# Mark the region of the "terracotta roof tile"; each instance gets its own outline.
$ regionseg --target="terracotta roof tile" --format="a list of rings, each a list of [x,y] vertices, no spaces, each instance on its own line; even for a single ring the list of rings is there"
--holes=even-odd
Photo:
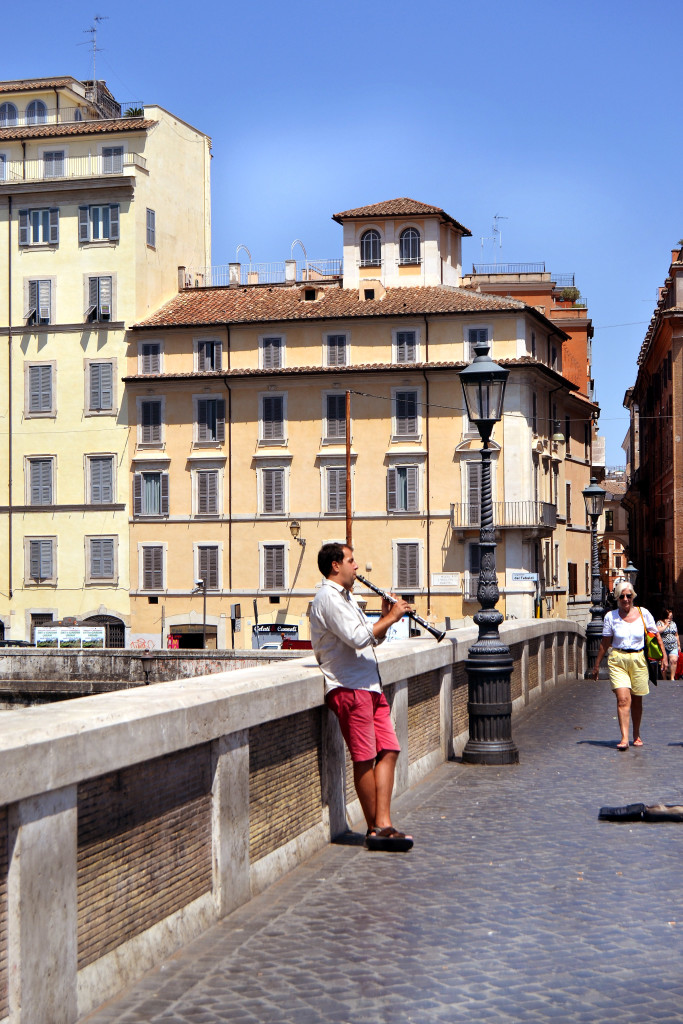
[[[0,82],[0,93],[19,92],[30,91],[40,89],[52,89],[62,87],[67,87],[73,85],[77,80],[70,76],[61,76],[63,77],[23,80],[13,80]]]
[[[142,328],[209,325],[231,323],[278,322],[292,320],[313,320],[422,315],[426,313],[476,313],[518,311],[526,308],[524,303],[513,299],[483,294],[461,288],[435,287],[395,288],[387,290],[383,299],[361,301],[356,289],[343,289],[337,286],[324,288],[322,298],[312,302],[303,300],[303,289],[298,287],[260,286],[185,289],[169,302],[136,326]]]
[[[341,212],[334,214],[332,219],[340,223],[343,219],[362,218],[375,218],[391,216],[413,216],[438,215],[454,225],[466,236],[471,236],[471,232],[442,209],[438,207],[420,202],[406,197],[403,197]]]
[[[39,124],[23,126],[14,126],[0,127],[0,142],[5,141],[32,138],[72,136],[139,130],[151,128],[158,122],[138,117],[127,118],[73,122],[65,124]]]

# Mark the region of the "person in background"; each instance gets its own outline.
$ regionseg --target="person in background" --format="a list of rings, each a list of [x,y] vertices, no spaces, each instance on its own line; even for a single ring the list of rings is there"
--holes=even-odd
[[[634,605],[636,594],[631,583],[624,579],[617,582],[613,590],[619,607],[615,610],[606,612],[604,620],[602,639],[592,674],[597,681],[600,663],[609,650],[608,663],[610,682],[616,695],[618,719],[621,735],[617,749],[624,752],[629,746],[629,719],[632,723],[634,746],[643,746],[640,734],[642,715],[642,698],[649,693],[649,679],[647,662],[644,651],[645,641],[645,629],[656,634],[663,653],[662,670],[666,671],[668,660],[666,651],[658,633],[654,618],[648,610]]]
[[[673,611],[669,608],[665,608],[660,619],[656,624],[668,658],[668,678],[672,680],[675,679],[678,661],[680,653],[680,642],[677,625],[673,619]]]

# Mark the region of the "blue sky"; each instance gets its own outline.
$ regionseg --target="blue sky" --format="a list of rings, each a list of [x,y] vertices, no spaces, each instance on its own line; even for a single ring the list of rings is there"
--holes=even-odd
[[[88,29],[95,14],[108,16],[98,27],[97,72],[118,99],[159,103],[213,137],[213,263],[230,262],[239,243],[247,244],[255,262],[286,259],[295,237],[303,240],[310,258],[341,256],[341,229],[329,219],[335,211],[404,195],[442,207],[473,231],[464,248],[464,269],[482,259],[481,236],[490,236],[495,213],[504,216],[498,262],[544,261],[552,272],[574,272],[595,325],[594,372],[609,465],[623,463],[621,445],[628,423],[622,396],[635,377],[638,351],[669,265],[670,250],[683,234],[679,187],[681,144],[679,91],[683,5],[659,0],[576,0],[572,3],[489,0],[487,4],[354,0],[293,4],[273,2],[118,0],[117,5],[73,0],[66,6],[35,0],[29,6],[9,5],[3,13],[0,78],[72,74],[82,79],[93,75]],[[482,258],[493,260],[493,249],[487,241]]]

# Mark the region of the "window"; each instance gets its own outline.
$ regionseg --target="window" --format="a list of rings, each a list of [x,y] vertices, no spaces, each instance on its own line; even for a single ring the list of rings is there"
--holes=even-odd
[[[465,354],[465,358],[468,362],[475,358],[474,345],[489,341],[489,329],[486,327],[477,327],[475,328],[468,328],[467,335],[467,342]]]
[[[211,442],[222,443],[225,439],[225,399],[211,398],[196,398],[196,421],[195,438],[196,442]]]
[[[285,510],[285,468],[260,468],[261,486],[261,511],[265,514],[282,514]]]
[[[49,505],[53,504],[53,457],[45,458],[32,458],[28,460],[29,478],[29,486],[28,503],[32,506]]]
[[[584,457],[586,461],[590,461],[591,455],[591,426],[589,422],[584,425]]]
[[[262,589],[268,591],[285,589],[285,546],[281,544],[262,544]]]
[[[395,363],[413,363],[417,361],[418,356],[417,333],[414,331],[395,331]]]
[[[260,338],[261,354],[261,364],[263,369],[272,369],[281,368],[284,364],[284,339],[279,336],[268,336]]]
[[[88,477],[88,500],[90,504],[111,504],[114,500],[114,492],[113,488],[114,478],[114,456],[92,456],[87,459]]]
[[[160,471],[135,472],[133,480],[133,511],[135,516],[167,516],[169,512],[169,474]]]
[[[419,467],[415,465],[399,466],[389,468],[387,475],[387,511],[392,512],[413,512],[419,510]]]
[[[531,357],[536,359],[536,336],[535,331],[531,331]]]
[[[421,262],[420,257],[420,236],[418,231],[413,228],[407,228],[401,234],[399,240],[399,264],[418,264]]]
[[[139,443],[149,445],[159,445],[162,440],[162,402],[158,399],[140,399],[139,404]]]
[[[161,342],[145,342],[139,344],[139,369],[142,374],[157,374],[161,372]]]
[[[45,178],[64,177],[64,160],[65,154],[63,150],[58,151],[45,151],[43,154],[43,174]]]
[[[112,276],[107,276],[88,278],[88,303],[85,314],[86,322],[107,322],[112,320]]]
[[[47,108],[45,103],[40,100],[34,100],[27,105],[26,112],[26,123],[30,125],[35,124],[42,124],[47,122]]]
[[[220,341],[216,340],[201,339],[196,343],[197,363],[197,371],[202,372],[207,372],[221,370],[222,366],[222,345]]]
[[[370,229],[361,236],[360,245],[360,266],[381,266],[381,240],[378,230]]]
[[[538,434],[538,420],[537,395],[535,391],[532,395],[532,430],[534,434]]]
[[[566,485],[566,522],[567,526],[572,525],[572,518],[571,495],[571,483],[567,482]]]
[[[617,569],[621,569],[622,565],[622,556],[620,555],[615,555],[614,558],[614,567]]]
[[[346,399],[344,394],[329,394],[325,396],[325,412],[324,435],[325,440],[342,440],[346,438]]]
[[[88,366],[88,412],[113,412],[113,364],[109,362],[90,362]]]
[[[418,432],[418,392],[415,390],[405,391],[394,392],[394,435],[402,437],[416,437]]]
[[[577,581],[577,563],[568,562],[567,569],[568,567],[568,596],[575,598],[578,592]]]
[[[121,145],[116,147],[103,147],[102,152],[103,173],[108,174],[121,174],[123,166],[123,156],[124,150]]]
[[[565,451],[566,455],[571,455],[571,422],[569,416],[565,416]]]
[[[326,366],[343,366],[347,364],[347,336],[344,334],[331,334],[326,336],[325,344]]]
[[[28,282],[28,308],[25,314],[27,325],[49,324],[52,318],[51,311],[51,280],[32,280]]]
[[[214,469],[196,471],[196,503],[197,515],[215,515],[219,513],[219,471]]]
[[[285,439],[285,399],[283,395],[265,395],[261,399],[260,437],[262,441],[281,441]]]
[[[463,596],[465,600],[476,600],[481,568],[481,551],[479,542],[471,542],[467,548],[467,567],[464,585]]]
[[[49,364],[28,365],[28,386],[27,407],[29,415],[54,414],[53,395],[53,366]]]
[[[51,538],[36,538],[28,540],[27,549],[28,570],[27,575],[29,580],[34,583],[53,582],[56,574],[55,569],[55,540]]]
[[[346,466],[342,467],[326,467],[325,472],[325,513],[334,514],[344,513],[346,509]]]
[[[156,243],[155,212],[154,210],[147,208],[146,211],[146,244],[151,247],[155,247]]]
[[[114,203],[109,205],[79,206],[78,239],[80,243],[105,240],[114,241],[119,239],[120,233],[119,205]]]
[[[17,108],[13,103],[5,102],[0,105],[0,127],[17,126],[18,115]]]
[[[419,588],[419,542],[396,542],[396,589],[412,591]]]
[[[197,578],[201,579],[205,581],[207,590],[219,590],[219,549],[217,545],[199,545],[197,548]]]
[[[605,532],[613,532],[614,528],[614,514],[613,510],[605,510],[604,517],[605,515]]]
[[[47,208],[31,210],[24,209],[19,211],[19,246],[42,245],[57,245],[59,241],[59,208]]]
[[[142,567],[142,589],[152,591],[164,590],[164,549],[162,545],[146,545],[142,547],[141,557]]]
[[[116,537],[92,537],[86,540],[87,548],[86,581],[90,582],[102,580],[113,581],[116,575]]]
[[[7,176],[7,165],[6,158],[5,154],[0,153],[0,180],[6,180]]]

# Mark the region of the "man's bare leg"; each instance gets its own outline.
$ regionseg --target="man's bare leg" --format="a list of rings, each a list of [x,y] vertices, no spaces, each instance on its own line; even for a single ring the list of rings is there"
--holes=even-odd
[[[392,824],[390,808],[394,782],[395,768],[398,757],[398,751],[386,750],[379,752],[374,772],[375,777],[376,793],[375,825],[380,828],[388,827]]]
[[[355,787],[368,828],[375,827],[377,797],[374,764],[374,760],[354,762],[353,767]]]

